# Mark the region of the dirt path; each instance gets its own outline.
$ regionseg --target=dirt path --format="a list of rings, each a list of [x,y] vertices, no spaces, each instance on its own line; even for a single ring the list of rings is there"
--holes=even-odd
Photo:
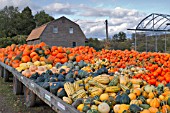
[[[14,95],[12,91],[12,82],[8,82],[4,83],[2,78],[0,78],[0,113],[55,113],[50,107],[43,102],[41,100],[37,99],[35,107],[29,108],[27,108],[24,104],[24,96],[22,95]]]

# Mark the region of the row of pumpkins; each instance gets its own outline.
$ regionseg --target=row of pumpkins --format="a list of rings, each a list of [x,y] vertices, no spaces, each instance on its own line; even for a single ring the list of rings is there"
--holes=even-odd
[[[97,52],[94,48],[86,46],[81,46],[73,48],[69,48],[61,47],[54,46],[50,47],[43,42],[40,43],[35,45],[28,45],[26,44],[22,45],[18,45],[12,44],[12,45],[5,48],[0,48],[0,61],[5,63],[15,68],[19,67],[21,63],[34,62],[40,61],[44,66],[44,62],[46,64],[50,64],[54,67],[59,62],[63,64],[69,61],[74,61],[79,62],[82,60],[91,65],[86,68],[86,70],[90,71],[94,71],[90,69],[89,68],[89,67],[94,69],[95,71],[97,68],[94,64],[96,61],[96,59],[107,59],[109,62],[107,66],[109,67],[109,71],[111,72],[115,72],[122,68],[132,65],[143,68],[145,68],[150,71],[149,72],[145,74],[139,74],[133,77],[136,78],[142,79],[148,82],[149,84],[156,85],[156,86],[161,83],[166,84],[170,82],[170,54],[166,53],[146,52],[142,52],[142,53],[132,50],[131,51],[127,50],[122,51],[120,50],[109,50],[103,49]]]

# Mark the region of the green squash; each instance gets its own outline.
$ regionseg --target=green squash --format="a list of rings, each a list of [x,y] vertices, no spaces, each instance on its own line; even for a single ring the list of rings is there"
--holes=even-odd
[[[130,108],[130,112],[133,113],[139,113],[141,110],[141,108],[135,104],[131,104],[129,110]]]
[[[144,109],[149,109],[150,107],[150,105],[146,104],[140,104],[139,106]]]
[[[67,96],[67,95],[64,88],[60,88],[57,92],[57,96],[60,98],[65,97],[63,96]]]
[[[94,109],[91,109],[86,112],[87,113],[99,113],[99,111]]]
[[[116,102],[116,104],[120,104],[121,98],[123,96],[119,95],[118,95],[115,100]]]
[[[146,100],[144,96],[140,95],[137,99],[137,100],[141,100],[143,104],[144,103],[145,105],[146,101]]]
[[[111,86],[116,86],[117,85],[119,81],[119,77],[118,76],[114,76],[114,77],[110,82],[108,85]]]
[[[93,100],[98,100],[99,102],[100,98],[98,95],[97,95],[93,97]]]
[[[79,70],[78,73],[78,77],[82,79],[83,78],[84,78],[89,74],[87,72],[83,70]]]
[[[167,101],[167,103],[170,107],[170,96]]]
[[[122,97],[120,99],[120,104],[129,104],[130,103],[130,99],[128,95],[126,94],[122,94]]]
[[[90,110],[90,107],[86,105],[84,106],[82,111],[84,112],[88,112],[86,111]]]

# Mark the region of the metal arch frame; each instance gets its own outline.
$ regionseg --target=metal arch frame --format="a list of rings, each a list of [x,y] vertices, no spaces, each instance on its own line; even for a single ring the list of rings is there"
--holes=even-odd
[[[167,29],[167,28],[170,24],[167,24],[165,23],[168,22],[170,23],[170,15],[165,14],[161,14],[153,13],[147,16],[139,22],[139,23],[136,27],[135,29],[126,29],[129,30],[134,30],[135,32],[135,51],[136,49],[136,44],[137,46],[136,41],[137,43],[136,35],[137,31],[146,31],[144,32],[148,31],[152,31],[153,33],[157,32],[161,32],[164,33],[165,31],[165,53],[166,51],[166,33],[169,32],[170,32],[170,29]],[[151,18],[145,25],[141,24],[149,18],[151,17]],[[157,36],[156,37],[155,36],[156,40],[155,42],[156,46],[155,50],[157,51]],[[164,22],[158,23],[159,22],[163,19],[167,19],[163,21]],[[152,26],[151,28],[147,28],[148,25],[149,27],[150,23]],[[165,24],[166,24],[165,27],[164,28],[160,28]],[[156,18],[157,18],[160,17],[160,19],[156,20]],[[157,25],[159,25],[155,28],[154,28],[156,24]],[[150,22],[154,22],[152,23]],[[146,50],[147,52],[147,49]]]
[[[158,30],[159,30],[160,27],[164,24],[166,23],[164,22],[170,21],[170,15],[161,14],[153,13],[149,15],[142,20],[141,21],[138,25],[137,24],[136,30],[141,29],[139,30],[143,29],[147,29],[147,26],[153,21],[154,21],[153,25],[150,29],[155,30],[153,31]],[[167,19],[164,21],[163,21],[157,29],[154,29],[153,26],[154,26],[160,21],[163,19]],[[150,17],[153,16],[146,24],[146,25],[143,26],[142,23]],[[159,20],[155,21],[156,18],[160,17],[161,17]],[[139,27],[142,26],[142,28]],[[163,30],[165,30],[164,28]],[[157,16],[154,16],[155,15]]]

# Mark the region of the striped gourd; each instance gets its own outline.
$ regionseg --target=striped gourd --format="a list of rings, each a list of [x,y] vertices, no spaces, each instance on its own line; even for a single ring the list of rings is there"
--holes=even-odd
[[[94,77],[93,80],[97,81],[99,83],[103,84],[107,84],[111,81],[110,80],[108,76],[96,76],[98,77]]]
[[[125,91],[129,89],[128,87],[123,84],[120,84],[121,89],[125,92]]]
[[[79,90],[72,95],[72,98],[74,101],[78,99],[78,98],[82,98],[86,96],[86,91],[83,89],[81,89]]]
[[[105,92],[108,93],[114,93],[120,91],[120,87],[118,86],[108,86],[110,87],[106,87]]]
[[[69,98],[73,95],[75,91],[74,92],[74,87],[72,83],[68,82],[67,81],[64,85],[64,88],[67,94],[67,95]]]
[[[117,85],[119,81],[119,77],[118,76],[114,76],[114,77],[108,85],[111,86],[116,86]]]

